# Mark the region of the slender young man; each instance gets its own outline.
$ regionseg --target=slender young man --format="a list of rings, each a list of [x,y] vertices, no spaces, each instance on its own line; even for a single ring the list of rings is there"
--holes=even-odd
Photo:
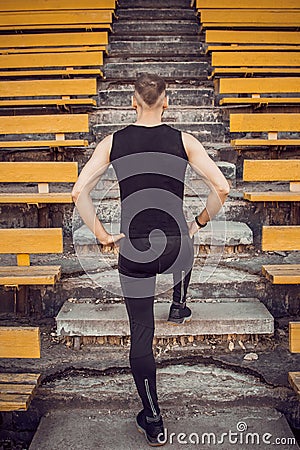
[[[82,170],[79,177],[72,190],[72,197],[83,220],[102,245],[115,244],[119,249],[118,270],[130,326],[131,344],[129,358],[132,373],[143,407],[136,417],[137,426],[151,446],[163,445],[163,422],[157,396],[156,379],[156,366],[152,348],[154,333],[154,314],[153,309],[156,278],[156,274],[173,274],[173,298],[167,321],[172,324],[181,324],[191,319],[191,310],[186,304],[186,295],[193,263],[193,236],[213,218],[221,208],[229,192],[229,186],[221,171],[208,155],[201,143],[191,135],[162,123],[163,112],[167,107],[166,85],[163,79],[156,75],[144,73],[136,80],[133,101],[137,114],[136,122],[104,138],[97,146],[93,154]],[[96,215],[90,194],[109,164],[113,165],[119,182],[121,202],[121,224],[120,233],[113,235],[107,232]],[[184,177],[188,163],[201,176],[210,189],[205,208],[198,214],[192,222],[187,223],[183,213]]]

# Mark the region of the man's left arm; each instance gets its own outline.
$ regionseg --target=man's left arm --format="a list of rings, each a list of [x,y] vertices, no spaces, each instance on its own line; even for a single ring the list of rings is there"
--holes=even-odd
[[[123,233],[114,235],[109,234],[105,229],[98,218],[90,194],[91,190],[96,186],[101,176],[106,170],[110,163],[110,152],[112,144],[112,135],[109,135],[98,144],[93,154],[86,164],[83,168],[72,190],[72,197],[75,204],[81,217],[85,223],[95,235],[102,245],[110,245],[125,236]]]

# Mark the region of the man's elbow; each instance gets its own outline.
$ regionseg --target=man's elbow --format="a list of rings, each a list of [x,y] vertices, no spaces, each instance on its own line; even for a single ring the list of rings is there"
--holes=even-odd
[[[230,191],[230,187],[228,182],[226,181],[228,180],[224,180],[224,182],[220,183],[216,188],[217,192],[219,196],[226,199]]]
[[[80,190],[76,188],[73,188],[71,194],[73,202],[76,203],[78,199],[80,194]]]

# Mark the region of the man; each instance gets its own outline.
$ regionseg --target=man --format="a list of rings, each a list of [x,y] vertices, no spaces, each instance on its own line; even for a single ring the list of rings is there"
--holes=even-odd
[[[193,235],[219,212],[229,192],[229,186],[221,171],[210,158],[199,141],[192,136],[162,123],[163,110],[167,108],[166,84],[163,79],[153,74],[143,74],[136,80],[132,106],[137,110],[137,121],[102,140],[97,146],[92,156],[83,169],[72,191],[73,199],[83,220],[103,245],[115,244],[119,247],[118,270],[130,324],[131,344],[129,358],[134,380],[143,405],[143,410],[137,415],[136,422],[138,429],[145,434],[148,443],[153,446],[162,445],[163,422],[158,403],[156,385],[156,368],[152,348],[154,332],[154,319],[153,310],[156,273],[168,273],[173,275],[173,301],[170,307],[168,323],[180,324],[191,318],[191,310],[186,305],[186,294],[191,274],[193,259]],[[90,195],[91,191],[111,162],[119,181],[121,200],[121,228],[119,234],[109,234],[96,216]],[[205,209],[191,222],[187,224],[183,214],[184,177],[187,163],[199,174],[210,188]]]

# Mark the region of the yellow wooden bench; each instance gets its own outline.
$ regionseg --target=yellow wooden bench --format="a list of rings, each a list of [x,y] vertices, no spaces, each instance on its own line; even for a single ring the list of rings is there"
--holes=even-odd
[[[268,132],[268,139],[235,139],[231,140],[231,145],[237,148],[255,147],[264,146],[295,146],[299,145],[300,141],[299,139],[278,139],[278,132],[300,132],[300,114],[294,113],[285,113],[271,114],[265,113],[261,114],[256,113],[248,114],[230,114],[230,132]]]
[[[0,11],[4,12],[17,11],[34,11],[55,10],[59,10],[96,9],[115,9],[117,2],[116,0],[40,0],[37,2],[34,0],[15,0],[13,1],[7,0],[1,2]]]
[[[63,253],[63,237],[61,228],[16,228],[12,229],[0,229],[0,254],[16,254],[17,258],[17,266],[4,266],[0,267],[0,285],[8,286],[31,285],[53,285],[60,277],[61,271],[61,267],[56,265],[43,266],[43,265],[30,266],[30,254],[59,253]]]
[[[205,39],[206,43],[223,44],[257,44],[298,45],[300,44],[300,33],[296,31],[283,31],[281,30],[273,31],[241,30],[216,30],[210,29],[205,32]]]
[[[9,192],[0,192],[0,204],[22,203],[31,204],[66,203],[72,203],[71,189],[69,192],[49,192],[49,183],[73,183],[77,180],[78,174],[78,162],[0,162],[0,183],[38,183],[38,192]]]
[[[96,99],[85,97],[88,95],[96,96],[97,92],[97,83],[96,79],[88,78],[89,79],[44,80],[0,81],[0,107],[31,106],[42,106],[55,105],[59,106],[74,105],[96,105]]]
[[[54,134],[56,139],[38,140],[27,139],[19,140],[4,140],[0,141],[0,148],[20,148],[43,147],[54,147],[56,148],[70,146],[88,146],[88,141],[81,139],[65,139],[65,133],[89,132],[88,118],[88,114],[61,114],[59,115],[43,115],[21,116],[0,116],[0,134],[4,135],[49,134]]]
[[[62,29],[106,29],[111,30],[111,26],[113,19],[113,10],[84,10],[70,10],[34,11],[0,12],[0,30],[4,31],[8,30],[10,31],[15,30]]]
[[[206,8],[209,9],[213,8],[218,9],[281,9],[299,9],[299,4],[298,0],[196,0],[196,9],[202,9]]]
[[[290,183],[290,190],[288,191],[244,192],[244,199],[254,202],[293,202],[300,201],[300,160],[295,159],[291,160],[244,160],[243,177],[243,181],[250,182],[256,181],[260,182],[265,181],[281,181]]]
[[[200,9],[200,20],[203,28],[224,28],[228,27],[235,28],[233,27],[242,28],[282,28],[291,28],[300,26],[300,9],[274,9],[270,10],[266,9],[216,9],[210,8],[212,9]]]
[[[222,97],[219,102],[220,105],[231,104],[253,104],[257,105],[264,104],[295,104],[300,103],[300,96],[286,96],[287,93],[292,94],[300,94],[300,77],[262,78],[221,78],[215,79],[214,85],[216,95],[233,94],[238,95],[238,97]],[[270,94],[285,94],[284,96],[278,97],[271,97]],[[241,97],[242,93],[249,96],[245,96]]]
[[[262,250],[267,251],[289,251],[300,250],[300,226],[264,226],[262,233]],[[262,268],[263,275],[274,284],[300,284],[300,264],[285,264],[283,265],[264,265]]]
[[[17,411],[26,411],[40,382],[41,373],[18,373],[0,372],[0,412]],[[40,332],[38,327],[0,327],[0,358],[40,358]]]
[[[293,322],[289,322],[289,349],[291,353],[300,353],[300,322],[295,322],[291,321]],[[288,379],[291,386],[298,395],[300,395],[300,372],[289,372],[288,375]]]

